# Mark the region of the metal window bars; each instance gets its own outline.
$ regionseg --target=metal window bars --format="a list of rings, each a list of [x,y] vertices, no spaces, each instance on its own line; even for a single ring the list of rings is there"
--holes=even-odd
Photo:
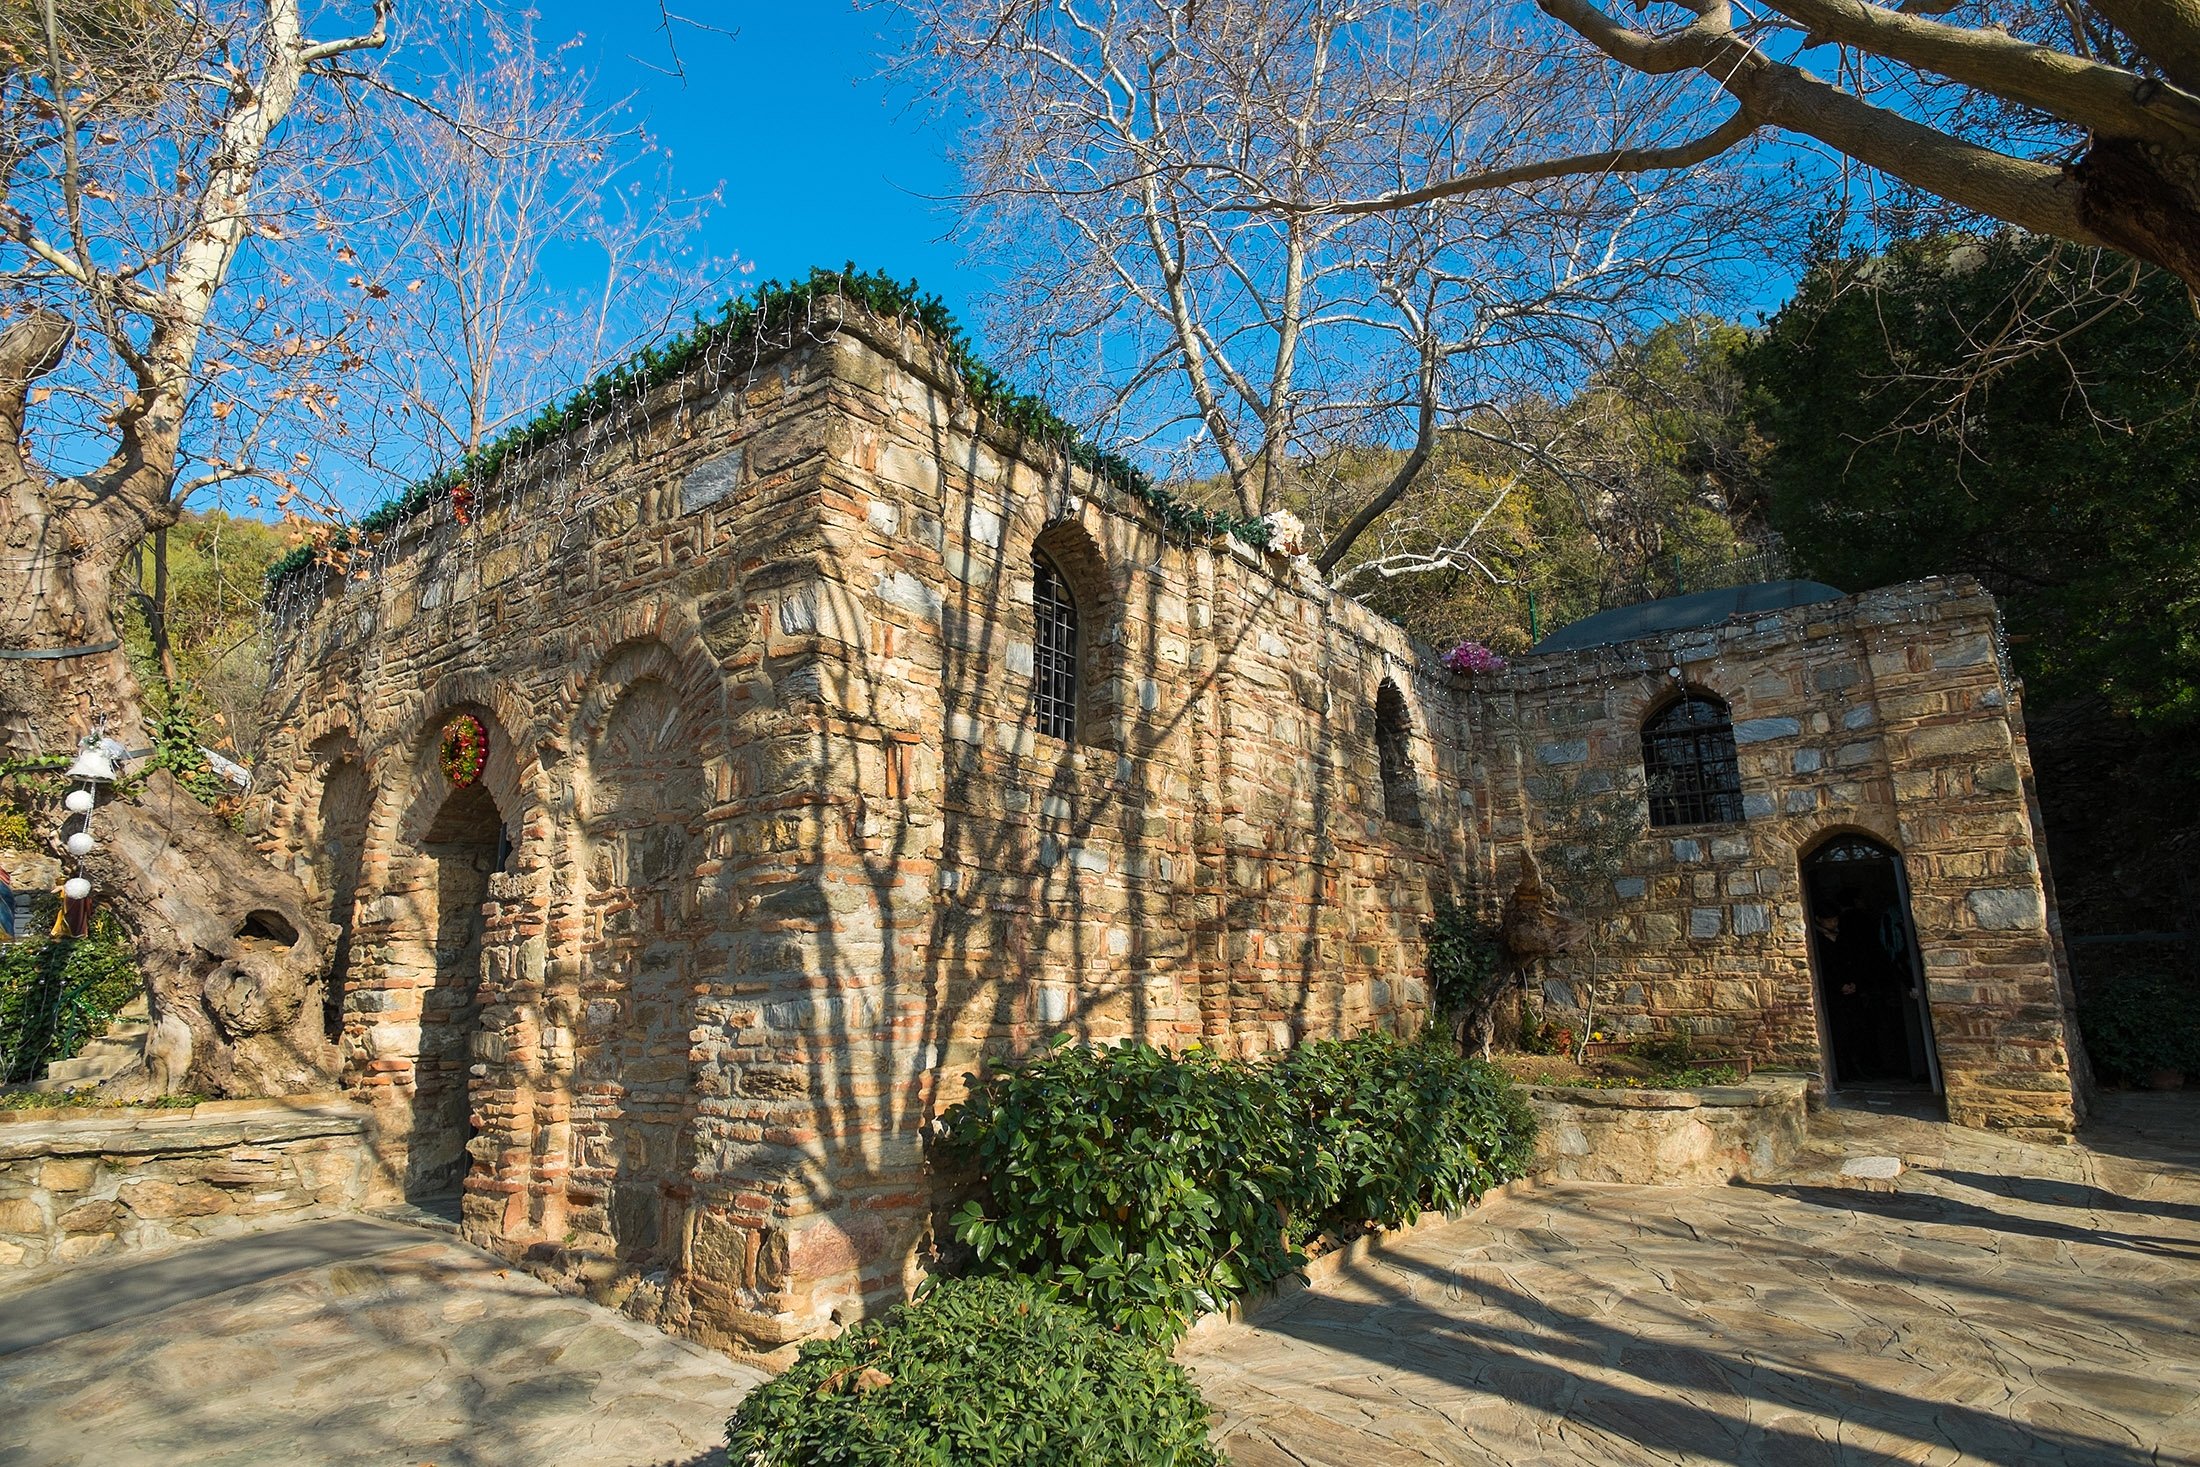
[[[1039,733],[1073,742],[1076,732],[1078,684],[1078,610],[1059,571],[1043,554],[1034,556],[1033,597],[1034,616],[1033,667],[1034,715]]]
[[[1743,820],[1742,798],[1731,718],[1724,704],[1701,694],[1689,694],[1648,720],[1642,730],[1642,751],[1652,826],[1734,823]]]

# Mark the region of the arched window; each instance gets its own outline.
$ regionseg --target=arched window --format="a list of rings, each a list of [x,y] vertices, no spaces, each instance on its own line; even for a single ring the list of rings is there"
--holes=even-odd
[[[1034,712],[1039,733],[1072,742],[1076,735],[1078,688],[1078,612],[1067,583],[1057,566],[1043,551],[1034,554],[1033,589],[1034,622],[1033,659]]]
[[[1419,822],[1419,804],[1415,790],[1410,746],[1411,720],[1401,691],[1387,677],[1379,686],[1375,708],[1375,739],[1386,820],[1413,825]]]
[[[1707,694],[1690,691],[1648,719],[1642,729],[1642,753],[1652,826],[1668,826],[1736,822],[1744,818],[1731,714],[1724,702]]]

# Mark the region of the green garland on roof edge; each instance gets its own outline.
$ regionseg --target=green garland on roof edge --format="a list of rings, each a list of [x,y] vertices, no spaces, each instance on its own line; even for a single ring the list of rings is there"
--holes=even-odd
[[[1169,493],[1122,455],[1095,447],[1037,395],[1022,391],[977,357],[964,331],[940,298],[878,272],[857,272],[851,263],[840,272],[814,269],[801,284],[766,281],[750,294],[729,299],[714,319],[697,315],[690,331],[639,352],[588,382],[563,403],[549,407],[460,462],[416,484],[335,533],[330,548],[348,549],[354,533],[371,536],[393,531],[465,482],[488,484],[515,457],[551,443],[583,423],[592,412],[641,396],[685,371],[713,347],[740,345],[818,299],[835,295],[878,314],[912,319],[934,338],[978,405],[1000,423],[1025,436],[1064,445],[1069,460],[1153,508],[1167,530],[1188,536],[1228,534],[1262,549],[1270,539],[1264,522],[1203,509]],[[311,544],[296,546],[267,569],[269,595],[318,561],[323,548]]]

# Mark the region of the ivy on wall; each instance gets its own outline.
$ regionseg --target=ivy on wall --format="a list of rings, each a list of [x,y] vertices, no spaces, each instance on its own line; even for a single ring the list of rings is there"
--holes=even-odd
[[[940,298],[878,272],[857,272],[852,263],[839,271],[815,269],[800,283],[766,282],[747,295],[728,300],[715,318],[696,317],[692,329],[660,345],[648,347],[581,387],[574,395],[366,514],[325,546],[301,545],[274,563],[266,573],[270,593],[307,570],[331,550],[344,551],[361,539],[387,534],[456,494],[471,500],[505,468],[613,410],[637,404],[652,390],[704,362],[707,354],[768,345],[777,333],[811,317],[818,302],[835,298],[880,316],[912,321],[932,338],[972,399],[995,422],[1026,438],[1056,445],[1068,461],[1151,508],[1167,531],[1188,537],[1228,534],[1260,549],[1268,544],[1267,523],[1203,508],[1171,493],[1122,455],[1096,447],[1035,394],[1022,391],[979,359],[963,329]]]

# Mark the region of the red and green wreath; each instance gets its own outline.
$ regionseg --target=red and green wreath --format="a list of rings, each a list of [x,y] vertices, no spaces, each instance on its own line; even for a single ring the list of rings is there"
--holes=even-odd
[[[439,753],[439,767],[453,785],[462,788],[472,786],[479,780],[485,764],[488,744],[486,729],[481,720],[470,714],[460,714],[447,723],[442,732]]]

